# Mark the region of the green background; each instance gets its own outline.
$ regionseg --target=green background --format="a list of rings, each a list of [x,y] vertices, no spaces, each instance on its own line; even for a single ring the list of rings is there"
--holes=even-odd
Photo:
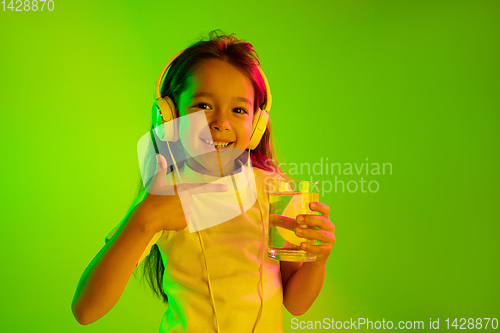
[[[371,320],[414,321],[440,318],[442,329],[446,318],[500,317],[499,210],[499,114],[500,4],[496,1],[217,1],[86,1],[72,2],[56,0],[53,12],[0,12],[0,127],[2,138],[1,242],[2,264],[0,321],[3,332],[156,332],[165,308],[144,283],[132,278],[119,302],[105,317],[88,326],[80,326],[72,316],[70,305],[81,274],[103,245],[105,236],[123,217],[134,198],[139,175],[135,143],[148,129],[154,84],[162,67],[171,56],[217,27],[252,43],[260,57],[274,97],[271,117],[280,152],[287,163],[341,163],[392,163],[393,175],[337,175],[340,181],[376,180],[381,188],[375,193],[332,191],[320,199],[331,207],[331,221],[335,224],[337,240],[328,262],[324,288],[315,303],[299,320],[367,318]],[[284,309],[284,332],[293,332],[290,314]],[[314,180],[332,181],[333,176],[313,175]],[[308,174],[294,176],[310,179]]]

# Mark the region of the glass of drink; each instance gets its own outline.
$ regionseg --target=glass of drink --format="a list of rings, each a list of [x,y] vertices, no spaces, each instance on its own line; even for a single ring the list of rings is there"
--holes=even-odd
[[[318,255],[305,252],[300,246],[303,241],[313,245],[317,245],[318,240],[311,240],[299,237],[295,233],[295,228],[312,228],[317,229],[317,227],[297,224],[296,218],[299,214],[316,215],[320,214],[309,209],[309,202],[319,202],[319,182],[292,180],[276,180],[272,182],[270,197],[269,235],[268,240],[268,254],[270,258],[286,261],[306,262],[315,261]]]

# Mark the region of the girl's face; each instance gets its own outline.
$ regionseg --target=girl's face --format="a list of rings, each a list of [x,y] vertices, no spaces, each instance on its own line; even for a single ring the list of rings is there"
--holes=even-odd
[[[187,164],[194,170],[200,173],[216,176],[221,176],[221,167],[224,176],[233,173],[236,167],[234,161],[247,148],[251,134],[254,112],[254,91],[251,81],[242,71],[226,62],[220,60],[212,59],[197,67],[187,81],[186,89],[182,93],[179,100],[180,126],[180,140],[187,154]],[[206,122],[197,115],[192,113],[204,111]],[[181,117],[191,115],[197,117]]]

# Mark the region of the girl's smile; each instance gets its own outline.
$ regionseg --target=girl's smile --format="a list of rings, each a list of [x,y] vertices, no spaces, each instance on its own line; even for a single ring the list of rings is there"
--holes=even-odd
[[[203,142],[212,147],[214,147],[220,150],[230,146],[233,142],[228,142],[224,140],[216,139],[218,138],[213,138],[213,142],[211,139],[205,138],[200,138]]]

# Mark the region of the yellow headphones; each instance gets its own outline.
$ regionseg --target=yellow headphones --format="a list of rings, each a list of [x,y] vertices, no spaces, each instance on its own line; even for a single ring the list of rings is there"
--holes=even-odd
[[[175,141],[179,140],[179,134],[178,129],[173,120],[176,116],[175,110],[175,106],[172,100],[169,96],[161,97],[160,89],[166,73],[170,65],[185,49],[180,51],[169,60],[162,70],[156,83],[154,92],[155,96],[155,101],[153,104],[152,111],[153,127],[159,139],[163,141]],[[269,119],[269,113],[272,103],[272,98],[268,82],[266,77],[259,65],[258,68],[265,83],[267,100],[266,106],[263,110],[259,108],[254,117],[251,137],[247,149],[253,150],[257,147],[266,129]]]

